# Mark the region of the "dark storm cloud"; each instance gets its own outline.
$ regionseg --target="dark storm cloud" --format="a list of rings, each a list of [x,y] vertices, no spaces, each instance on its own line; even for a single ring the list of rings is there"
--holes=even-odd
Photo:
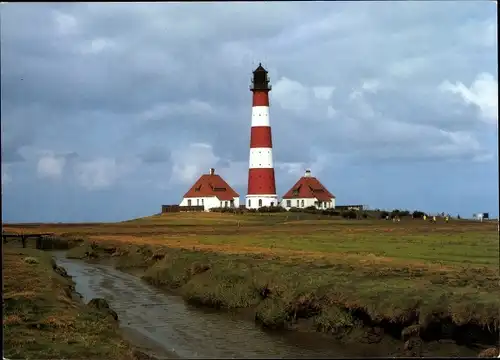
[[[244,185],[249,149],[251,109],[250,74],[260,60],[269,69],[273,86],[271,108],[275,162],[283,166],[277,170],[278,187],[289,187],[296,177],[285,170],[314,165],[324,181],[353,199],[370,198],[359,181],[359,194],[348,188],[352,178],[362,177],[365,164],[414,162],[424,166],[432,159],[444,164],[443,158],[469,162],[496,149],[495,141],[484,135],[492,130],[478,118],[494,106],[492,90],[496,76],[495,46],[491,43],[495,18],[478,3],[399,3],[294,3],[44,4],[4,4],[1,10],[2,44],[2,162],[10,165],[1,171],[9,201],[5,210],[19,218],[23,212],[13,208],[28,186],[34,200],[64,196],[73,200],[60,206],[69,207],[81,198],[89,199],[73,217],[83,219],[89,212],[108,219],[132,216],[139,210],[125,211],[123,192],[135,193],[129,201],[146,213],[158,211],[157,203],[177,201],[189,184],[176,184],[214,165]],[[63,178],[72,184],[66,189],[39,184],[35,170],[44,156],[59,159],[63,156],[65,162],[43,163],[64,166]],[[490,73],[495,77],[489,84],[473,83],[479,73]],[[317,87],[335,88],[330,97],[314,95]],[[457,86],[445,94],[437,88],[445,80]],[[87,197],[87,191],[114,188],[103,196]],[[379,83],[378,88],[362,88],[370,81]],[[49,210],[61,216],[56,202]],[[349,97],[354,92],[364,93],[354,101]],[[469,187],[468,177],[456,189]],[[457,197],[445,188],[441,189],[451,199]],[[121,205],[104,207],[100,201]],[[389,175],[380,173],[380,184]],[[408,202],[414,201],[409,193],[404,195]]]
[[[139,157],[142,161],[143,162],[147,164],[153,164],[170,162],[171,160],[171,154],[169,150],[161,147],[151,147],[145,151],[140,154],[139,153]]]
[[[10,145],[2,145],[1,156],[2,154],[2,163],[10,163],[21,162],[25,160],[25,158],[19,153],[19,149]]]

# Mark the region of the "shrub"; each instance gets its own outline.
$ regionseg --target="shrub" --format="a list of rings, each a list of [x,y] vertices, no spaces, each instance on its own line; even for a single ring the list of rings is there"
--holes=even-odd
[[[379,215],[380,220],[381,219],[384,219],[391,214],[388,213],[390,212],[385,211],[381,211]]]
[[[331,216],[340,216],[341,214],[340,212],[332,209],[325,209],[327,210],[322,210],[322,212],[320,212],[324,215]]]
[[[211,207],[210,212],[227,213],[235,213],[239,214],[243,213],[247,211],[246,209],[229,207],[215,207],[217,208],[212,208]]]
[[[263,206],[265,207],[260,207],[258,210],[258,212],[267,213],[273,213],[282,212],[286,211],[286,209],[280,206]]]
[[[407,210],[403,210],[395,209],[390,213],[390,217],[392,218],[397,217],[403,217],[411,215],[409,214],[411,213]]]
[[[341,216],[346,219],[357,219],[358,216],[357,215],[356,211],[350,210],[341,213]]]
[[[290,208],[289,212],[299,212],[304,213],[315,214],[322,213],[322,210],[319,210],[317,209],[313,206],[308,206],[310,207],[302,208],[304,209],[294,207]]]
[[[424,212],[415,210],[412,214],[412,217],[417,219],[420,218],[424,218],[422,217],[426,214]]]

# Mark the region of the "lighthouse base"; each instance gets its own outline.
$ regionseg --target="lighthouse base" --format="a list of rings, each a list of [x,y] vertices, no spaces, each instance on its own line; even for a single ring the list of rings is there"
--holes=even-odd
[[[261,207],[264,207],[279,206],[278,198],[276,194],[272,195],[262,195],[258,194],[260,195],[247,195],[246,198],[245,203],[245,207],[248,209],[257,209]]]

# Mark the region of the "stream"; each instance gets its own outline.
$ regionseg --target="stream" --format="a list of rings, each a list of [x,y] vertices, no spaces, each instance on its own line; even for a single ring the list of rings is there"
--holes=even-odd
[[[79,260],[67,259],[64,253],[54,253],[56,262],[64,267],[75,283],[76,290],[86,303],[96,297],[104,298],[117,313],[125,338],[136,347],[160,359],[180,358],[323,358],[360,356],[371,356],[368,351],[357,346],[348,348],[328,337],[289,331],[279,332],[264,331],[252,322],[235,315],[201,309],[189,305],[179,296],[168,294],[144,282],[138,277],[119,271],[108,265],[90,264]]]

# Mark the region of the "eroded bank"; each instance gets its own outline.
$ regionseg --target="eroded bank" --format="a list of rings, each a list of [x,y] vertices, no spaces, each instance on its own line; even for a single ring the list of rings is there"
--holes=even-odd
[[[437,293],[438,298],[421,299],[413,288],[398,296],[410,295],[410,299],[402,298],[407,307],[397,306],[400,299],[387,299],[382,296],[389,291],[381,287],[377,298],[371,298],[372,308],[361,302],[368,300],[367,292],[375,290],[363,288],[362,284],[354,284],[351,288],[340,282],[334,286],[318,288],[318,281],[310,281],[309,288],[293,280],[293,275],[304,278],[303,269],[291,264],[280,264],[268,259],[218,255],[191,251],[143,246],[128,246],[94,243],[81,246],[70,251],[70,256],[95,261],[111,263],[119,269],[134,273],[152,284],[180,295],[191,304],[218,309],[243,311],[265,327],[277,330],[298,330],[302,339],[313,333],[318,337],[328,335],[330,343],[349,349],[368,348],[370,355],[416,355],[470,356],[496,344],[498,337],[498,313],[490,308],[492,304],[479,304],[471,316],[471,309],[466,307],[460,314],[460,306],[447,306],[453,299]],[[310,275],[325,274],[342,278],[347,270],[340,266],[330,266],[316,266]],[[382,281],[384,285],[390,284],[394,279],[387,275]],[[462,321],[465,315],[469,315],[469,321]],[[377,285],[384,275],[379,273]],[[277,274],[290,275],[277,278]],[[482,316],[483,324],[477,319]],[[403,277],[405,273],[396,275]]]

